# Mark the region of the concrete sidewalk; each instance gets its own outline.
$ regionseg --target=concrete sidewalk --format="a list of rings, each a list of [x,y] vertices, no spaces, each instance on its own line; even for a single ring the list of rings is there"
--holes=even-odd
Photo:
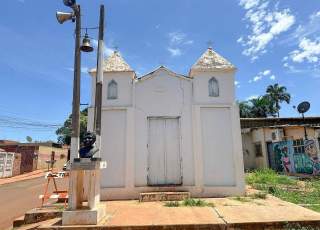
[[[37,178],[45,175],[45,171],[43,170],[36,170],[28,173],[26,173],[12,177],[4,178],[0,178],[0,186],[6,184],[17,182],[25,180]]]
[[[205,201],[212,203],[214,207],[165,207],[163,202],[146,202],[140,203],[137,201],[111,201],[105,202],[108,217],[97,226],[61,226],[61,219],[58,218],[50,221],[49,224],[42,225],[39,229],[87,229],[126,229],[130,230],[137,229],[141,230],[154,229],[282,229],[288,226],[292,227],[305,226],[320,227],[320,213],[315,212],[291,203],[286,202],[269,195],[266,199],[254,199],[246,200],[231,198],[210,198]]]

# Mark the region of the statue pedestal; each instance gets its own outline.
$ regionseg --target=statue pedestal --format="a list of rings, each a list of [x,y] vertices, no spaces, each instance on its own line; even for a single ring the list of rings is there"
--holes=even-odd
[[[76,158],[71,164],[69,180],[69,193],[68,210],[64,211],[62,215],[62,225],[96,225],[105,215],[105,207],[99,206],[100,200],[100,169],[106,167],[106,162],[101,160],[100,158]],[[83,206],[84,198],[84,185],[83,181],[84,177],[84,172],[89,174],[89,179],[88,184],[85,185],[88,191],[88,199],[87,206]]]

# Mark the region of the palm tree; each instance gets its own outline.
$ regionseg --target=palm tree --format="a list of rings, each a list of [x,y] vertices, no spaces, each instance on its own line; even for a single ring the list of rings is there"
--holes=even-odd
[[[287,88],[278,84],[273,84],[275,85],[269,85],[267,88],[266,92],[266,96],[272,103],[275,107],[278,118],[280,116],[279,112],[281,108],[280,105],[282,102],[286,102],[288,105],[290,102],[291,95],[287,92]]]
[[[249,118],[253,117],[251,110],[252,109],[250,103],[249,105],[248,101],[240,101],[242,102],[238,102],[240,114],[241,119],[242,118]]]
[[[273,105],[269,99],[265,96],[260,96],[260,97],[249,100],[249,101],[251,108],[251,112],[254,118],[255,117],[263,117],[274,116],[274,115],[276,111]]]

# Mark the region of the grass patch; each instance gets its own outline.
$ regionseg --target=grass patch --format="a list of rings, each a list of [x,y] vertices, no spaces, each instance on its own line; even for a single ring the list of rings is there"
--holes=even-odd
[[[209,203],[204,200],[198,199],[189,198],[180,202],[178,201],[173,201],[165,202],[164,206],[169,207],[203,207],[214,207],[214,205],[213,203]]]
[[[258,193],[254,193],[248,196],[254,199],[266,199],[267,195],[267,193],[265,192],[256,192]]]
[[[284,175],[280,175],[278,174],[274,171],[266,168],[267,169],[260,169],[253,172],[247,174],[246,179],[247,184],[253,185],[255,184],[274,185],[294,185],[298,182],[297,181]]]
[[[179,207],[180,205],[181,204],[177,201],[168,201],[170,202],[165,202],[164,206],[169,207]]]
[[[264,169],[260,170],[257,170],[246,175],[246,182],[254,188],[262,191],[262,193],[257,193],[256,198],[264,199],[267,193],[271,194],[281,199],[292,203],[304,205],[307,208],[320,212],[320,180],[317,178],[306,180],[302,182],[285,175],[281,175],[270,169]],[[298,185],[302,183],[304,186]]]

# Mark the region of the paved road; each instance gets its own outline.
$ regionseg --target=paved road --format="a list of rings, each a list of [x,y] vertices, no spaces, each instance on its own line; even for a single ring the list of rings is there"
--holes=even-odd
[[[42,204],[41,203],[38,197],[39,195],[44,193],[44,188],[46,181],[43,177],[39,178],[33,179],[12,183],[3,185],[0,185],[0,229],[7,229],[11,226],[14,219],[23,215],[27,211],[33,208],[38,207]],[[57,179],[58,189],[65,189],[67,184],[66,180],[58,181]],[[52,189],[53,184],[49,185]]]

